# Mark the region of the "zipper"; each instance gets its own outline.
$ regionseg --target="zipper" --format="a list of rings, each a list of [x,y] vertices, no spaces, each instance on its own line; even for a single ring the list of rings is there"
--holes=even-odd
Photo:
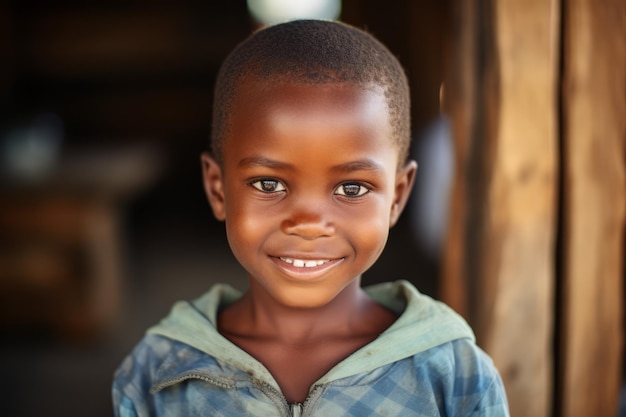
[[[308,409],[307,406],[308,406],[321,395],[323,385],[314,385],[310,391],[307,397],[303,403],[299,404],[296,404],[300,406],[298,417],[303,417],[310,414],[310,406]],[[309,411],[306,414],[305,411]]]
[[[308,406],[313,400],[317,399],[322,390],[322,386],[318,385],[314,386],[310,391],[309,394],[303,403],[299,403],[289,404],[282,393],[266,382],[258,381],[256,385],[281,409],[281,415],[288,417],[305,417],[310,414],[310,410]]]
[[[303,408],[303,404],[301,403],[290,404],[291,417],[301,417],[302,415]]]
[[[287,402],[283,394],[271,385],[266,382],[258,380],[253,381],[257,387],[275,403],[279,409],[283,417],[293,417],[293,410]]]
[[[188,373],[183,373],[175,377],[167,379],[158,384],[151,387],[150,392],[152,395],[166,388],[177,384],[186,380],[193,379],[197,379],[225,389],[233,389],[236,387],[234,382],[230,382],[225,380],[221,378],[219,379],[211,377],[201,373],[192,372]]]
[[[307,406],[312,400],[317,398],[322,386],[315,386],[310,390],[309,394],[303,403],[289,404],[282,393],[271,385],[263,381],[256,381],[255,385],[257,385],[279,408],[283,417],[304,417],[309,414]],[[190,379],[197,379],[225,389],[235,389],[237,385],[233,382],[222,378],[214,378],[205,374],[195,372],[181,373],[175,377],[167,379],[155,385],[150,389],[150,393],[154,394],[166,388]]]

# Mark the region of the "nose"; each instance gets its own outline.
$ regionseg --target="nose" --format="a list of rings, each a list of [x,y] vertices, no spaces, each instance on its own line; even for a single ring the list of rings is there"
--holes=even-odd
[[[300,201],[293,206],[288,215],[282,222],[281,227],[284,233],[301,237],[307,240],[311,240],[323,237],[329,237],[333,235],[335,230],[333,225],[329,218],[330,217],[328,209],[325,205],[308,201]]]

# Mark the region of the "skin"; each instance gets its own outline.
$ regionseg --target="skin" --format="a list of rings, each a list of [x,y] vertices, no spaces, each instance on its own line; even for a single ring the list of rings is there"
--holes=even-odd
[[[231,117],[231,128],[224,142],[222,165],[206,154],[202,155],[204,186],[215,217],[225,222],[229,243],[234,254],[249,275],[250,287],[241,299],[221,312],[218,318],[218,328],[223,335],[263,363],[275,378],[288,402],[303,402],[312,384],[340,361],[375,338],[393,323],[397,316],[370,299],[360,287],[361,276],[379,257],[387,241],[389,230],[396,222],[408,199],[417,166],[413,160],[399,167],[397,147],[391,141],[391,129],[384,96],[380,90],[344,83],[314,85],[295,83],[269,84],[255,80],[244,80],[238,90]]]

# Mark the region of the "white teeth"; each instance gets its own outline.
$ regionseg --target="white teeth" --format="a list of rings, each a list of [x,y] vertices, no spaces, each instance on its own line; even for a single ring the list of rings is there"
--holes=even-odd
[[[281,257],[280,259],[284,262],[290,264],[291,264],[296,267],[312,268],[313,267],[319,266],[324,264],[329,261],[327,260],[306,260],[296,259]]]

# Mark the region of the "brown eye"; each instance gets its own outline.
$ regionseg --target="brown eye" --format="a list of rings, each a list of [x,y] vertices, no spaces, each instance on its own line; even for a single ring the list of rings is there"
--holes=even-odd
[[[364,195],[370,191],[368,188],[363,185],[356,183],[346,183],[341,185],[336,189],[335,194],[350,197],[358,197]]]
[[[281,182],[277,180],[271,179],[260,179],[250,183],[253,187],[260,191],[268,193],[283,191],[286,189]]]

